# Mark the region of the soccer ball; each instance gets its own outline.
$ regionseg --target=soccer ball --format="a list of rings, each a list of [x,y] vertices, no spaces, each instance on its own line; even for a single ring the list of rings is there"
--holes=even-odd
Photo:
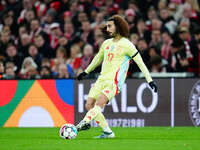
[[[64,124],[60,129],[60,137],[64,139],[72,139],[76,138],[76,137],[78,133],[77,129],[76,128],[73,124]]]

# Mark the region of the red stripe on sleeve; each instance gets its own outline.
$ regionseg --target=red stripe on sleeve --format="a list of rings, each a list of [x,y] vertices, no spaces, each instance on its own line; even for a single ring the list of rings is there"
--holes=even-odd
[[[115,97],[118,93],[118,80],[117,82],[118,73],[120,69],[119,68],[115,75],[115,84],[117,89],[116,90]]]

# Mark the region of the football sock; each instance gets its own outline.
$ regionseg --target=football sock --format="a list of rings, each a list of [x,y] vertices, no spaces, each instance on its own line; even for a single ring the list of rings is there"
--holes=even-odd
[[[103,114],[102,113],[101,111],[100,113],[98,113],[94,119],[98,125],[102,128],[104,132],[110,132],[108,133],[112,132],[112,131],[108,125],[108,124]]]
[[[93,120],[100,112],[101,114],[101,110],[102,110],[100,106],[95,105],[94,107],[87,112],[83,120],[87,122],[88,123],[92,122],[90,121]]]

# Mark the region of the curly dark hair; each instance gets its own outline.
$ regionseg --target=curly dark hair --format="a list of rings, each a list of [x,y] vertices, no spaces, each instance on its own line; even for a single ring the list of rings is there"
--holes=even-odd
[[[124,19],[119,15],[114,15],[107,20],[109,21],[113,21],[116,27],[116,32],[122,36],[125,37],[127,37],[128,39],[129,35],[129,28],[128,23],[124,20],[126,19]]]
[[[110,17],[107,21],[113,21],[115,25],[116,29],[116,32],[122,36],[128,38],[129,36],[129,28],[128,24],[125,19],[124,19],[119,15],[114,15]],[[108,35],[108,34],[106,30],[106,26],[105,24],[100,27],[100,28],[102,32],[106,35]]]

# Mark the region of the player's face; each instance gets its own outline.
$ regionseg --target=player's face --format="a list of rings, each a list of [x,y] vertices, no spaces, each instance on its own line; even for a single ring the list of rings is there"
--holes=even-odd
[[[106,30],[108,33],[110,37],[114,37],[116,34],[116,28],[114,22],[115,21],[108,21],[106,25]]]

